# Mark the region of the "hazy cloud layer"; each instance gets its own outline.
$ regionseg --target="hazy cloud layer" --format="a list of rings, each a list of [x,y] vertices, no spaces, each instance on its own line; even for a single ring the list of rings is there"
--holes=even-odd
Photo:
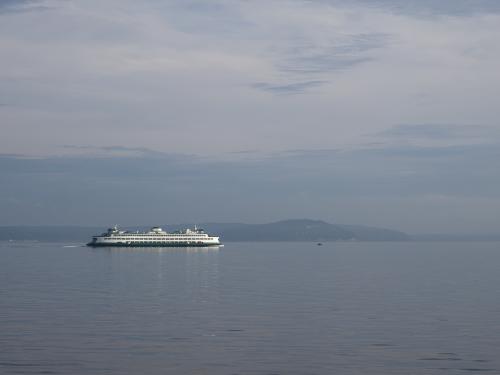
[[[500,159],[500,146],[495,144],[449,147],[382,147],[351,150],[296,150],[268,156],[260,159],[212,160],[180,155],[151,155],[49,158],[39,159],[4,156],[0,158],[0,165],[5,181],[0,188],[2,199],[0,209],[5,213],[0,224],[25,223],[38,224],[47,223],[47,216],[52,223],[93,224],[108,225],[117,221],[125,225],[153,224],[158,222],[201,221],[269,221],[292,217],[313,217],[335,222],[347,222],[391,227],[412,232],[434,231],[461,232],[495,232],[497,227],[496,215],[500,207],[500,165],[494,162]]]

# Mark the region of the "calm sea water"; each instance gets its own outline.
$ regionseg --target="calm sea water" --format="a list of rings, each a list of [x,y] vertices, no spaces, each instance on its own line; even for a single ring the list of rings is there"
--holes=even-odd
[[[500,243],[326,243],[321,247],[308,243],[229,243],[219,250],[189,249],[94,249],[66,244],[0,243],[0,374],[365,374],[462,374],[480,372],[500,373]]]

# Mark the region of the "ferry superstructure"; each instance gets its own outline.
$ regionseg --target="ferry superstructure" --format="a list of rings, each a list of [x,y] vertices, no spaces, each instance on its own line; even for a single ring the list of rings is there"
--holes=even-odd
[[[87,244],[87,246],[96,247],[195,247],[218,246],[220,245],[219,237],[212,236],[205,233],[203,229],[198,228],[181,230],[169,233],[158,227],[154,227],[145,232],[134,232],[119,230],[115,225],[102,235],[93,236],[92,241]]]

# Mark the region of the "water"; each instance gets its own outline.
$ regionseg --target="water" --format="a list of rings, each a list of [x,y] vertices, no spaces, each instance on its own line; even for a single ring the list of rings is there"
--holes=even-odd
[[[500,243],[326,243],[321,247],[308,243],[229,243],[219,250],[159,249],[93,249],[66,244],[0,243],[0,374],[9,374],[364,374],[463,374],[481,372],[500,374]]]

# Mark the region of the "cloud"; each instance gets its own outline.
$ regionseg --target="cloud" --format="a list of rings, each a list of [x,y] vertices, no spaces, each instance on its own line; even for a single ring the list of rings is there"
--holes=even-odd
[[[353,0],[348,2],[351,5],[366,6],[380,9],[380,8],[394,12],[420,17],[427,17],[431,15],[471,16],[483,13],[496,13],[500,12],[500,5],[498,1],[494,0],[442,0],[438,1],[432,0]],[[346,4],[345,0],[310,0],[310,1],[330,4],[332,5],[341,6]]]
[[[0,0],[0,14],[15,13],[29,12],[40,11],[45,11],[53,8],[50,6],[44,5],[44,2],[39,0]]]
[[[468,143],[482,140],[488,143],[500,135],[500,130],[492,126],[470,125],[433,124],[400,124],[374,134],[372,136],[388,139],[413,141],[418,140],[447,141],[448,140]]]
[[[430,139],[447,139],[456,137],[458,132],[463,129],[463,126],[459,126],[436,124],[419,124],[417,125],[398,125],[377,134],[379,136],[392,138],[413,138],[411,137]]]
[[[312,81],[298,82],[282,84],[276,84],[261,82],[256,83],[251,86],[254,88],[268,92],[279,94],[296,94],[301,93],[311,88],[319,86],[327,82],[326,81],[314,80]]]
[[[316,149],[312,150],[308,149],[294,149],[290,150],[287,150],[272,154],[273,156],[279,158],[304,160],[309,159],[328,159],[336,157],[340,153],[345,152],[345,150],[339,149]]]
[[[415,159],[424,159],[438,161],[444,158],[450,158],[459,159],[466,163],[468,157],[476,157],[489,155],[490,161],[493,162],[496,157],[500,157],[500,145],[497,143],[490,143],[484,144],[469,144],[437,146],[400,145],[386,145],[379,147],[360,149],[358,153],[369,155],[394,158],[397,160],[402,160],[410,158]]]
[[[309,21],[304,16],[304,20],[300,20],[300,28],[290,31],[290,35],[286,35],[280,43],[274,43],[273,50],[270,54],[272,63],[282,80],[287,80],[291,83],[270,86],[276,86],[275,94],[282,93],[281,86],[286,90],[288,85],[293,90],[300,88],[297,92],[305,92],[310,87],[328,84],[333,79],[330,75],[354,68],[359,65],[375,61],[377,57],[373,52],[386,46],[390,43],[391,35],[383,33],[348,33],[349,28],[344,31],[337,30],[337,27],[329,27],[327,19],[319,19],[312,18],[309,22],[319,22],[318,30],[324,29],[324,35],[310,32],[309,26],[304,23]],[[341,18],[341,22],[345,22],[342,18],[346,16],[332,9],[326,9],[327,13],[331,12],[332,18]],[[296,81],[303,81],[315,84],[303,86]],[[259,90],[263,87],[255,85]]]
[[[333,72],[344,69],[350,68],[362,63],[373,61],[374,57],[367,53],[371,50],[384,47],[389,42],[389,36],[384,34],[359,34],[351,35],[333,36],[333,40],[327,41],[324,45],[313,40],[297,41],[289,50],[284,52],[285,58],[277,63],[278,69],[284,72],[296,74],[313,74]]]
[[[85,152],[89,155],[94,156],[102,152],[107,155],[114,156],[124,156],[131,157],[135,156],[140,157],[161,157],[159,158],[167,157],[171,158],[180,156],[176,154],[171,154],[154,150],[144,147],[139,147],[113,146],[100,146],[78,145],[62,145],[61,148],[68,150],[81,151]],[[185,158],[188,156],[184,155],[181,157]]]
[[[232,2],[222,1],[214,2],[209,5],[197,1],[179,2],[175,1],[166,6],[169,12],[164,16],[173,28],[189,35],[202,36],[209,44],[224,40],[224,45],[229,46],[231,50],[244,54],[251,53],[269,63],[274,71],[271,77],[262,82],[279,81],[283,84],[270,84],[270,91],[280,95],[283,91],[280,86],[288,86],[296,93],[306,92],[305,87],[298,90],[293,89],[300,87],[302,82],[316,81],[322,85],[329,83],[327,75],[372,61],[376,58],[370,51],[384,47],[390,40],[390,34],[374,32],[354,32],[358,29],[352,26],[348,12],[327,6],[291,0],[280,2]],[[239,44],[249,47],[246,51],[240,49]],[[260,84],[251,87],[262,89]],[[277,90],[272,90],[275,85]]]

